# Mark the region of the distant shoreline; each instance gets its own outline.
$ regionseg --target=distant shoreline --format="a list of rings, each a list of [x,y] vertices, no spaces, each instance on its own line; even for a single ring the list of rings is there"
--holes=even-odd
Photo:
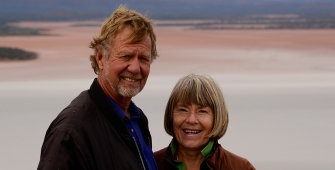
[[[333,21],[335,20],[335,16],[321,17],[303,16],[290,14],[280,15],[275,15],[266,14],[262,15],[252,15],[233,17],[224,17],[216,19],[198,20],[161,20],[156,23],[156,26],[187,26],[192,29],[227,30],[265,30],[269,29],[271,30],[276,29],[280,30],[281,29],[335,29],[335,24]]]
[[[183,20],[157,20],[154,22],[156,27],[167,27],[171,26],[176,27],[188,27],[189,29],[208,30],[280,30],[284,29],[293,30],[326,29],[335,29],[335,23],[333,22],[335,19],[335,15],[331,15],[326,17],[314,17],[310,16],[290,15],[291,14],[283,15],[268,15],[252,15],[233,17],[226,17],[215,19],[205,19]],[[45,33],[49,30],[45,28],[36,28],[17,26],[17,23],[24,22],[56,22],[54,21],[15,21],[17,22],[5,23],[0,23],[0,36],[13,36],[30,35],[34,36],[43,35],[49,35]],[[72,27],[100,27],[101,22],[97,23],[84,23],[87,21],[77,21],[80,22],[85,22],[83,23],[73,24]],[[59,22],[71,22],[69,21],[56,21]]]

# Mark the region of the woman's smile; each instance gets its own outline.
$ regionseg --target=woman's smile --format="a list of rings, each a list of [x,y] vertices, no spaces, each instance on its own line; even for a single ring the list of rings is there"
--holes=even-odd
[[[178,142],[180,147],[186,148],[192,150],[197,150],[201,149],[208,143],[209,139],[209,135],[212,131],[214,120],[213,116],[213,112],[211,108],[207,106],[205,107],[194,104],[186,105],[179,103],[175,108],[173,114],[173,125],[174,133],[175,137]]]

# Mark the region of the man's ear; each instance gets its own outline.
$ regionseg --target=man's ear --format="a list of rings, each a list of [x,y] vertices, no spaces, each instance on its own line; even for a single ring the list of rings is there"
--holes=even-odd
[[[95,58],[97,62],[99,69],[102,70],[104,68],[105,58],[104,59],[102,52],[101,54],[101,49],[98,49],[95,55]]]

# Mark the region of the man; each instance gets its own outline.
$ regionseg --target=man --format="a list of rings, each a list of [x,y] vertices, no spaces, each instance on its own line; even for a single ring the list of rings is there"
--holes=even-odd
[[[94,55],[90,56],[92,67],[98,76],[92,84],[89,90],[84,91],[72,101],[70,105],[63,110],[51,124],[46,133],[41,152],[41,158],[37,169],[53,169],[108,170],[115,169],[119,170],[130,169],[156,169],[156,164],[154,160],[151,145],[151,136],[148,127],[148,120],[144,114],[130,99],[140,92],[146,83],[150,70],[150,65],[157,56],[156,45],[156,39],[153,29],[152,22],[145,17],[138,13],[125,7],[121,6],[106,20],[102,26],[100,35],[93,39],[90,47],[94,49]]]

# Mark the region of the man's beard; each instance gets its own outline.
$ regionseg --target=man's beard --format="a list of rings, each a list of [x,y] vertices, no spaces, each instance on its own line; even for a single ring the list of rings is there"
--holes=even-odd
[[[119,94],[124,97],[133,97],[139,93],[143,88],[143,87],[140,82],[138,85],[131,86],[129,85],[122,85],[119,80],[117,83],[112,83],[108,77],[109,71],[109,65],[108,61],[105,68],[105,72],[104,74],[105,78],[108,82],[111,88]],[[142,77],[142,75],[138,74],[139,75],[135,75],[129,72],[125,71],[124,71],[118,76],[121,77],[127,77],[133,79],[141,79]]]

